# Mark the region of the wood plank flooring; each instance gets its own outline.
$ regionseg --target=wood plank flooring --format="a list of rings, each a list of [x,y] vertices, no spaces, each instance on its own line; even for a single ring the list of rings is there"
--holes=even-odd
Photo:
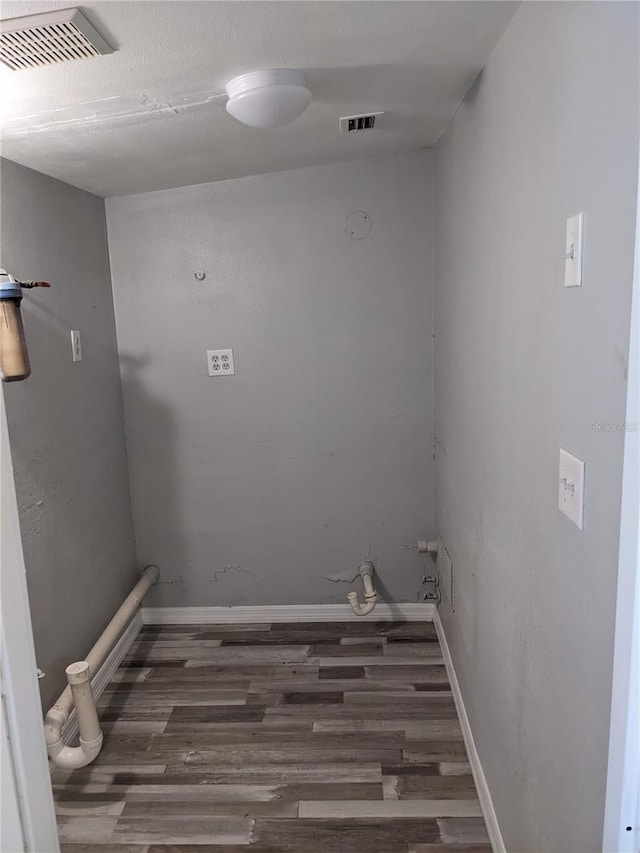
[[[54,771],[53,779],[62,853],[203,853],[207,851],[306,851],[314,853],[490,853],[490,847],[433,623],[363,622],[340,623],[145,627],[98,703],[105,737],[102,753],[90,767],[71,772]]]

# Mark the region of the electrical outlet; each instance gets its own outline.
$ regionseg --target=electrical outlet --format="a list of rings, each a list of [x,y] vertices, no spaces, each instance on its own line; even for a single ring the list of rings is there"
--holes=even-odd
[[[208,372],[209,376],[217,377],[234,375],[235,371],[232,349],[215,350],[207,351],[207,356]]]
[[[78,362],[82,361],[82,350],[80,332],[81,331],[73,330],[71,332],[72,354],[72,362]]]

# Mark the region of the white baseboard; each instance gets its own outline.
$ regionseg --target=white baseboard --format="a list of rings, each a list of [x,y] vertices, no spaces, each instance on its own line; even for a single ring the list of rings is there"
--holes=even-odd
[[[142,607],[142,617],[145,624],[199,624],[301,622],[329,622],[397,620],[410,621],[432,621],[436,609],[432,603],[405,603],[393,604],[379,603],[373,612],[363,617],[356,616],[348,603],[332,605],[284,605],[262,606],[212,607]]]
[[[134,642],[144,623],[141,610],[137,610],[131,621],[91,681],[93,696],[97,700],[111,680],[123,659]],[[62,739],[67,744],[75,740],[79,733],[79,729],[76,711],[73,709],[66,724],[62,730]]]
[[[436,608],[433,619],[438,635],[449,680],[473,776],[486,825],[493,853],[507,853],[501,833],[488,785],[481,764],[478,752],[476,747],[461,691],[454,668],[453,661],[439,613]]]

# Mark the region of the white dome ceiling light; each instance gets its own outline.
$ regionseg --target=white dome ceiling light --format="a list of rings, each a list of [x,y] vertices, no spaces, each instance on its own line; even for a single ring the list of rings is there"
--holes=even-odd
[[[267,128],[278,127],[289,123],[302,114],[311,101],[312,95],[306,84],[305,76],[301,71],[292,69],[273,69],[251,72],[238,76],[227,83],[226,90],[229,97],[226,107],[228,113],[242,123],[257,128]]]

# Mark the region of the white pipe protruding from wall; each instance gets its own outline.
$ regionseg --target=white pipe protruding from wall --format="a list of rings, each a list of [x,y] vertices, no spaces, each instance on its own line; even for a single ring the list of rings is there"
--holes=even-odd
[[[355,591],[348,593],[347,597],[353,611],[357,616],[364,616],[372,612],[375,607],[377,600],[377,593],[374,587],[373,582],[374,566],[372,562],[366,561],[359,566],[359,572],[363,580],[365,599],[365,604],[360,604],[358,600],[358,595]]]
[[[85,660],[69,665],[66,669],[68,684],[77,713],[80,731],[80,745],[76,747],[71,747],[64,744],[61,738],[53,744],[48,745],[48,754],[57,766],[66,769],[76,769],[87,765],[95,759],[101,750],[103,738],[92,693],[90,680],[91,676],[89,665]],[[56,715],[56,719],[62,720],[62,715]]]
[[[103,738],[100,728],[91,687],[91,678],[96,672],[132,617],[147,591],[158,580],[159,570],[157,566],[149,566],[143,572],[140,579],[123,603],[84,660],[69,665],[66,670],[68,685],[46,715],[44,725],[48,754],[56,765],[65,769],[77,769],[90,764],[100,752]],[[62,731],[75,705],[80,731],[80,745],[76,747],[66,746],[62,739]]]

